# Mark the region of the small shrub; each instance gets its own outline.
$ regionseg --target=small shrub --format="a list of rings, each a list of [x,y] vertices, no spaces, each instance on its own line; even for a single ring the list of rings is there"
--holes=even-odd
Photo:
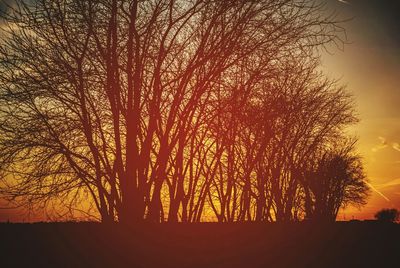
[[[386,222],[394,222],[398,221],[400,216],[400,212],[396,209],[392,208],[394,209],[383,209],[379,211],[375,214],[375,218],[379,221]]]

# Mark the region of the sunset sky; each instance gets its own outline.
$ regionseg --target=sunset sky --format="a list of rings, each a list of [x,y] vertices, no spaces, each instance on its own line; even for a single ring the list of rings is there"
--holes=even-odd
[[[342,24],[346,30],[348,43],[343,49],[330,48],[328,53],[323,53],[322,64],[325,72],[330,78],[340,79],[340,83],[347,85],[347,90],[354,95],[360,120],[358,124],[352,127],[348,132],[359,138],[358,148],[364,162],[366,173],[372,189],[368,204],[361,209],[349,208],[339,214],[338,220],[361,219],[372,219],[377,210],[384,208],[395,208],[400,209],[400,14],[400,0],[328,0],[327,9],[331,11],[336,10],[338,18],[350,19]],[[0,222],[9,218],[13,221],[21,220],[22,216],[11,209],[0,209]],[[7,206],[0,201],[0,208]]]
[[[333,50],[331,54],[324,55],[323,62],[326,73],[335,78],[339,78],[343,84],[347,84],[347,89],[354,94],[356,100],[358,113],[361,120],[351,131],[359,138],[359,151],[363,157],[367,175],[374,190],[371,195],[368,204],[359,211],[354,209],[349,209],[339,216],[339,220],[355,218],[373,218],[374,213],[382,207],[391,207],[400,208],[400,74],[400,0],[360,0],[338,1],[331,0],[330,7],[337,10],[341,18],[352,18],[348,22],[344,23],[347,33],[349,44],[345,46],[343,51]]]

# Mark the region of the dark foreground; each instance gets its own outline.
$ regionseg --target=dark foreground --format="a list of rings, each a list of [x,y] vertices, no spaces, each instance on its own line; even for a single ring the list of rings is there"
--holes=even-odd
[[[0,267],[205,267],[390,267],[398,267],[400,250],[400,225],[362,222],[338,223],[323,226],[304,223],[282,225],[274,224],[215,224],[217,223],[148,225],[132,228],[127,228],[117,225],[109,226],[93,223],[51,223],[29,224],[0,224]]]

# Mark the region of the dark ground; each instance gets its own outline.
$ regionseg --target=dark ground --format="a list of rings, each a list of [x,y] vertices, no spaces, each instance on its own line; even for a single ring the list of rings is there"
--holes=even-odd
[[[47,223],[25,224],[0,224],[0,267],[230,267],[385,267],[400,267],[400,225],[371,222],[340,222],[322,226],[309,223],[277,224],[258,224],[254,223],[220,224],[215,223],[146,225],[134,228],[127,228],[119,225],[105,226],[94,223]]]

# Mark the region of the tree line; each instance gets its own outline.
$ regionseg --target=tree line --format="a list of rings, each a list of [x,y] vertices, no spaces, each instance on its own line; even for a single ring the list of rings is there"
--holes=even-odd
[[[2,13],[2,39],[0,49],[0,159],[1,195],[10,201],[29,208],[53,206],[60,216],[73,217],[78,214],[96,217],[103,222],[198,222],[212,219],[221,222],[246,221],[295,221],[304,219],[330,221],[334,219],[342,206],[364,204],[369,193],[360,158],[355,149],[356,139],[345,136],[345,128],[357,122],[353,97],[337,82],[326,77],[320,70],[320,50],[332,44],[341,45],[345,36],[334,14],[328,14],[323,2],[308,0],[187,0],[111,0],[43,0],[29,1],[17,0]]]

